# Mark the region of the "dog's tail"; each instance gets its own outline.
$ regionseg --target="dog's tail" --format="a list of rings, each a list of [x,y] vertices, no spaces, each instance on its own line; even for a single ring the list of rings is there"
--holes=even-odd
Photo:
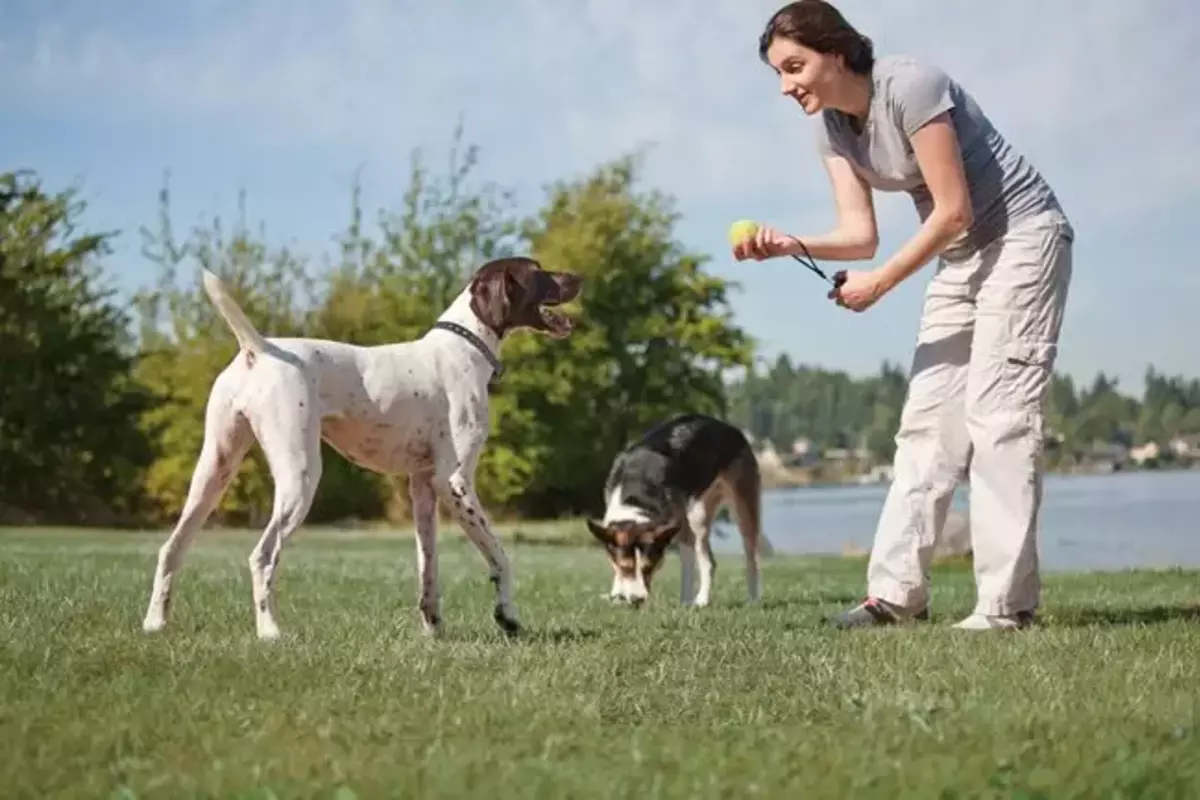
[[[747,549],[747,556],[750,552],[770,556],[773,552],[773,547],[762,530],[761,516],[761,505],[762,485],[760,467],[748,441],[726,468],[725,473],[732,489],[734,512]]]
[[[217,275],[204,268],[203,273],[203,285],[208,296],[233,333],[242,349],[251,353],[261,353],[268,348],[268,342],[257,330],[228,292],[223,281]]]

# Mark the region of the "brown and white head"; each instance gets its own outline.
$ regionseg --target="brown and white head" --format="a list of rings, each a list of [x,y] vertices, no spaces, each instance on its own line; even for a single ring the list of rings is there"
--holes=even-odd
[[[554,307],[570,302],[580,294],[583,278],[577,274],[544,270],[538,261],[527,257],[510,257],[488,261],[475,273],[467,288],[470,310],[500,340],[511,331],[524,328],[556,338],[563,338],[570,334],[575,324],[572,319],[556,311]]]
[[[637,607],[648,599],[653,578],[662,565],[664,557],[671,542],[680,530],[681,524],[673,522],[661,523],[642,520],[598,522],[589,518],[586,523],[589,530],[604,547],[615,575],[609,597],[614,601],[628,603]]]

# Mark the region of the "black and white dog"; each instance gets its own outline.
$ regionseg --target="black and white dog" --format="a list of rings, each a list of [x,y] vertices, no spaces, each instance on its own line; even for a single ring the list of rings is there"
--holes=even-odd
[[[711,525],[718,509],[725,501],[732,506],[744,544],[748,597],[754,603],[761,597],[758,556],[770,550],[761,530],[761,483],[758,463],[745,436],[736,426],[712,417],[695,413],[676,416],[657,425],[616,456],[605,484],[606,510],[603,521],[587,520],[588,529],[605,547],[615,574],[609,599],[640,605],[648,598],[652,579],[671,541],[678,535],[681,566],[681,603],[704,607],[709,603],[715,564],[710,544]],[[700,568],[699,588],[694,594],[692,585],[697,561]]]

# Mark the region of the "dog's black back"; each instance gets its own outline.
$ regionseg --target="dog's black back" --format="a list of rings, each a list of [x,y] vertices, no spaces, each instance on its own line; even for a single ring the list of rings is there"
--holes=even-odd
[[[740,462],[756,462],[749,443],[740,429],[720,419],[697,413],[688,413],[673,417],[653,427],[616,457],[605,485],[606,497],[621,486],[623,502],[642,508],[656,518],[664,519],[675,516],[683,505],[704,493],[720,476],[739,472]],[[757,467],[754,463],[754,476],[757,481]]]

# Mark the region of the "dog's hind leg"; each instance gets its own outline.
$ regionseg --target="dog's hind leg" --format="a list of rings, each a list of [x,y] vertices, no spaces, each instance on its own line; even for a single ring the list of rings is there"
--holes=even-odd
[[[318,403],[315,388],[306,383],[304,393],[298,393],[296,383],[291,380],[280,382],[277,390],[260,396],[254,419],[255,433],[266,457],[275,484],[272,515],[260,539],[248,558],[257,631],[259,639],[270,640],[277,639],[280,633],[275,617],[274,585],[282,547],[287,538],[300,527],[309,511],[322,473]]]
[[[742,539],[745,557],[747,592],[750,603],[757,603],[761,598],[761,583],[759,559],[761,554],[770,554],[771,548],[761,528],[761,477],[759,467],[752,451],[747,447],[731,464],[724,474],[724,481]]]
[[[233,407],[230,387],[223,375],[216,381],[206,409],[203,442],[181,514],[173,531],[159,550],[149,605],[143,623],[145,632],[157,632],[165,626],[169,611],[174,577],[180,567],[189,544],[205,524],[240,465],[254,438],[247,420]]]
[[[419,596],[419,608],[423,630],[428,634],[435,634],[440,630],[441,622],[437,565],[437,497],[430,474],[420,473],[409,477],[409,491],[416,533],[416,542],[418,562]]]
[[[691,605],[695,595],[695,588],[694,584],[696,569],[695,535],[691,531],[690,524],[682,526],[677,539],[678,551],[680,563],[680,601],[683,606]]]

